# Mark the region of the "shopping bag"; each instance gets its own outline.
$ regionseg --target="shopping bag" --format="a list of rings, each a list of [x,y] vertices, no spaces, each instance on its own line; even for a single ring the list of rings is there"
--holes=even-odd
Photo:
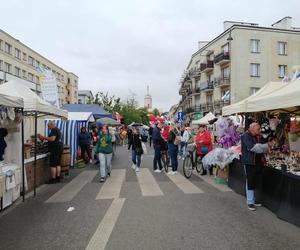
[[[143,153],[146,154],[147,154],[147,149],[145,143],[142,142],[141,144],[142,144]]]

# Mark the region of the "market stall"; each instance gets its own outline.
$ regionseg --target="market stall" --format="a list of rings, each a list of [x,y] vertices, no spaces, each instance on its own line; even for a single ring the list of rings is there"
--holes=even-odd
[[[208,122],[216,118],[216,116],[210,112],[203,117],[201,119],[192,121],[192,125],[201,125],[199,124],[207,125],[210,123]]]
[[[275,213],[278,217],[294,224],[300,226],[300,132],[299,111],[300,101],[299,97],[300,93],[300,77],[295,80],[287,83],[277,84],[278,88],[268,93],[247,99],[239,110],[233,104],[223,109],[225,115],[232,114],[232,112],[247,113],[253,119],[261,124],[262,141],[266,142],[271,138],[276,138],[276,146],[273,147],[270,153],[266,155],[266,166],[263,171],[261,187],[259,189],[260,200],[263,205]],[[245,194],[245,177],[242,164],[237,161],[229,167],[229,186],[238,193]]]
[[[1,201],[0,208],[1,210],[11,204],[20,196],[21,190],[24,195],[25,183],[24,157],[22,149],[19,155],[15,153],[15,146],[19,145],[13,145],[16,137],[24,138],[23,123],[23,109],[24,105],[22,99],[17,97],[0,94],[0,195]],[[21,129],[21,133],[17,133],[20,131]]]
[[[47,159],[46,161],[47,154],[43,154],[38,157],[38,142],[37,138],[38,124],[38,119],[49,115],[62,118],[67,118],[67,112],[51,105],[45,101],[36,94],[29,88],[22,83],[16,80],[11,80],[7,82],[0,85],[0,93],[8,95],[14,92],[14,96],[23,99],[24,103],[24,117],[34,117],[34,137],[31,139],[35,142],[33,143],[34,149],[34,154],[32,158],[26,159],[25,166],[27,175],[28,187],[29,191],[32,188],[34,191],[34,195],[36,195],[36,190],[37,184],[41,184],[45,182],[43,178],[36,178],[39,177],[44,177],[45,174],[49,172],[47,166]],[[15,148],[15,152],[23,151],[22,150],[24,147],[24,140],[19,139],[15,141],[21,146]],[[37,176],[37,166],[39,166],[38,172],[39,176]],[[43,170],[39,171],[41,167]]]

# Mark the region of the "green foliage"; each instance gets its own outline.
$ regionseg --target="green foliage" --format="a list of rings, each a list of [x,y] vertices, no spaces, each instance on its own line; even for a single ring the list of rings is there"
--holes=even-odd
[[[97,104],[103,108],[107,111],[111,113],[116,111],[117,112],[120,110],[121,106],[121,99],[114,96],[115,95],[111,96],[110,97],[108,93],[104,94],[103,92],[99,92],[95,95],[95,99],[93,101],[94,104]]]
[[[156,116],[160,116],[160,113],[158,109],[156,108],[152,111],[152,115],[153,114]]]

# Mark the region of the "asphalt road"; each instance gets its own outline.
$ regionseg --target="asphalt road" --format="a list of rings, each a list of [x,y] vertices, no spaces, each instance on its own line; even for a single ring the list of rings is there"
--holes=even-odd
[[[153,173],[152,168],[153,151],[149,150],[148,154],[143,157],[142,172],[136,173],[131,169],[130,154],[125,148],[119,146],[116,158],[114,158],[112,176],[105,184],[99,183],[98,168],[92,165],[82,170],[72,170],[71,176],[60,184],[46,185],[39,189],[36,198],[29,198],[23,203],[0,213],[0,249],[131,249],[228,249],[300,249],[300,228],[280,220],[271,212],[263,207],[254,212],[249,211],[246,206],[244,197],[234,193],[224,186],[214,185],[211,179],[204,180],[195,174],[190,180],[185,179],[182,174],[171,176],[161,173]]]

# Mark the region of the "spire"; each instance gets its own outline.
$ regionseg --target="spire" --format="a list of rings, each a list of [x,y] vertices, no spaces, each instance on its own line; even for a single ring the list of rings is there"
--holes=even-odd
[[[147,95],[149,95],[149,85],[147,85]]]

